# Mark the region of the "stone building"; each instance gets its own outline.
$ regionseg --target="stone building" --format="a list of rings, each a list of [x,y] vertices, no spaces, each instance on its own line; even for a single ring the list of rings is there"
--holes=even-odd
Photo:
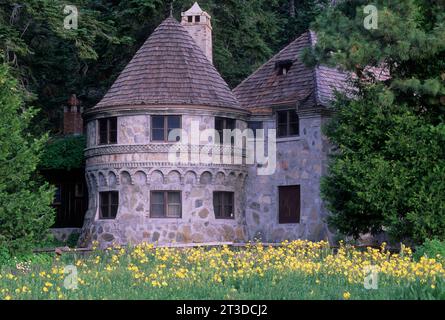
[[[300,238],[325,239],[329,234],[322,219],[327,215],[319,195],[319,180],[325,169],[329,146],[319,130],[329,115],[326,107],[332,95],[332,83],[338,84],[345,79],[338,71],[322,67],[311,69],[305,67],[300,60],[299,53],[305,46],[313,45],[316,37],[310,32],[304,34],[279,53],[242,83],[232,92],[212,63],[212,36],[211,17],[196,4],[182,15],[181,24],[171,16],[161,23],[136,54],[101,101],[84,115],[87,129],[86,169],[89,203],[80,241],[86,245],[97,239],[103,246],[113,243],[137,243],[142,242],[177,243],[230,241],[237,242],[259,239],[266,241],[277,241]],[[187,140],[187,157],[173,163],[170,158],[172,147],[185,141],[188,135],[192,136],[195,123],[201,133],[238,129],[277,129],[277,168],[271,175],[259,175],[258,170],[263,164],[257,163],[191,160],[209,146],[231,156],[238,154],[245,160],[247,150],[219,140],[221,136],[203,133],[197,140]],[[179,138],[171,134],[177,128],[183,132]]]

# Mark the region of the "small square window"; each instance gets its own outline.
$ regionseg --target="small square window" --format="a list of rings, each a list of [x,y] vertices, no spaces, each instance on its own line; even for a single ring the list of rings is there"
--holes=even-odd
[[[191,23],[193,22],[193,16],[188,16],[188,22]]]
[[[199,22],[202,20],[200,18],[202,17],[199,16],[195,16],[195,22]]]
[[[215,218],[218,219],[234,219],[234,193],[232,192],[214,192],[213,195],[213,199]]]
[[[277,137],[282,137],[299,136],[299,119],[297,114],[295,110],[285,110],[281,111],[277,111]]]
[[[150,211],[151,209],[150,216],[152,218],[181,218],[182,214],[182,207],[181,192],[177,191],[152,191],[151,194],[150,204],[151,202]]]
[[[151,141],[176,142],[181,140],[179,136],[174,137],[175,139],[169,137],[172,131],[176,129],[181,129],[181,116],[152,116],[152,122],[151,120],[152,128],[152,134]]]

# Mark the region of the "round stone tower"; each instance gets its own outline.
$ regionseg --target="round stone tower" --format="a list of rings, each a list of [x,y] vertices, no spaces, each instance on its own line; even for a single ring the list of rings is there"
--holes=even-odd
[[[112,243],[133,244],[142,242],[177,243],[228,241],[246,241],[244,186],[247,172],[244,164],[192,161],[193,155],[199,154],[205,146],[211,144],[234,151],[234,146],[222,144],[211,134],[194,142],[185,141],[187,135],[192,136],[191,128],[196,127],[202,132],[213,132],[207,129],[245,129],[248,113],[241,108],[229,88],[195,40],[188,29],[195,22],[201,24],[193,10],[194,19],[183,18],[184,26],[172,17],[167,18],[153,33],[122,72],[109,91],[97,105],[84,114],[87,125],[86,172],[89,194],[89,205],[80,241],[85,246],[96,240],[104,247]],[[174,145],[185,143],[190,154],[185,161],[173,162],[168,158]],[[185,134],[172,139],[170,132],[180,128]],[[211,19],[207,13],[204,18]]]

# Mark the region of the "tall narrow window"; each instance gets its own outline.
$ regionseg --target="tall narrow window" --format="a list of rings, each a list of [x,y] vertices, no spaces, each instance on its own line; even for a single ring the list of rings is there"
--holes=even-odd
[[[151,207],[150,218],[181,218],[182,214],[182,207],[181,192],[177,191],[152,191],[150,199]]]
[[[277,111],[277,137],[284,137],[299,136],[299,119],[297,114],[295,110],[285,110],[281,111]]]
[[[215,131],[219,134],[216,134],[215,141],[217,143],[218,143],[222,144],[224,140],[224,130],[234,130],[235,128],[236,123],[235,119],[226,118],[220,117],[216,117],[215,120]],[[232,137],[231,139],[231,143],[233,146],[234,142],[234,137]]]
[[[279,223],[300,223],[300,185],[294,186],[279,186]]]
[[[214,192],[213,195],[213,200],[215,216],[216,219],[234,219],[234,193],[232,192]]]
[[[112,118],[99,119],[99,144],[116,144],[117,142],[117,119],[118,118],[114,117]]]
[[[115,219],[118,211],[119,201],[119,193],[116,191],[113,191],[109,192],[100,192],[99,197],[100,195],[100,219]]]
[[[181,116],[152,116],[152,122],[151,120],[152,128],[152,136],[151,140],[154,141],[172,142],[179,141],[181,137],[168,138],[172,130],[181,128]]]

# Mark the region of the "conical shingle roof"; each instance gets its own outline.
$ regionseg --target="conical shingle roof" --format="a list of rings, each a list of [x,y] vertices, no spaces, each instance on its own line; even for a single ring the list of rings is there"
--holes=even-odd
[[[109,107],[147,105],[201,105],[219,107],[240,108],[239,104],[226,83],[184,27],[173,17],[169,17],[158,27],[146,41],[120,75],[107,93],[95,108]]]

